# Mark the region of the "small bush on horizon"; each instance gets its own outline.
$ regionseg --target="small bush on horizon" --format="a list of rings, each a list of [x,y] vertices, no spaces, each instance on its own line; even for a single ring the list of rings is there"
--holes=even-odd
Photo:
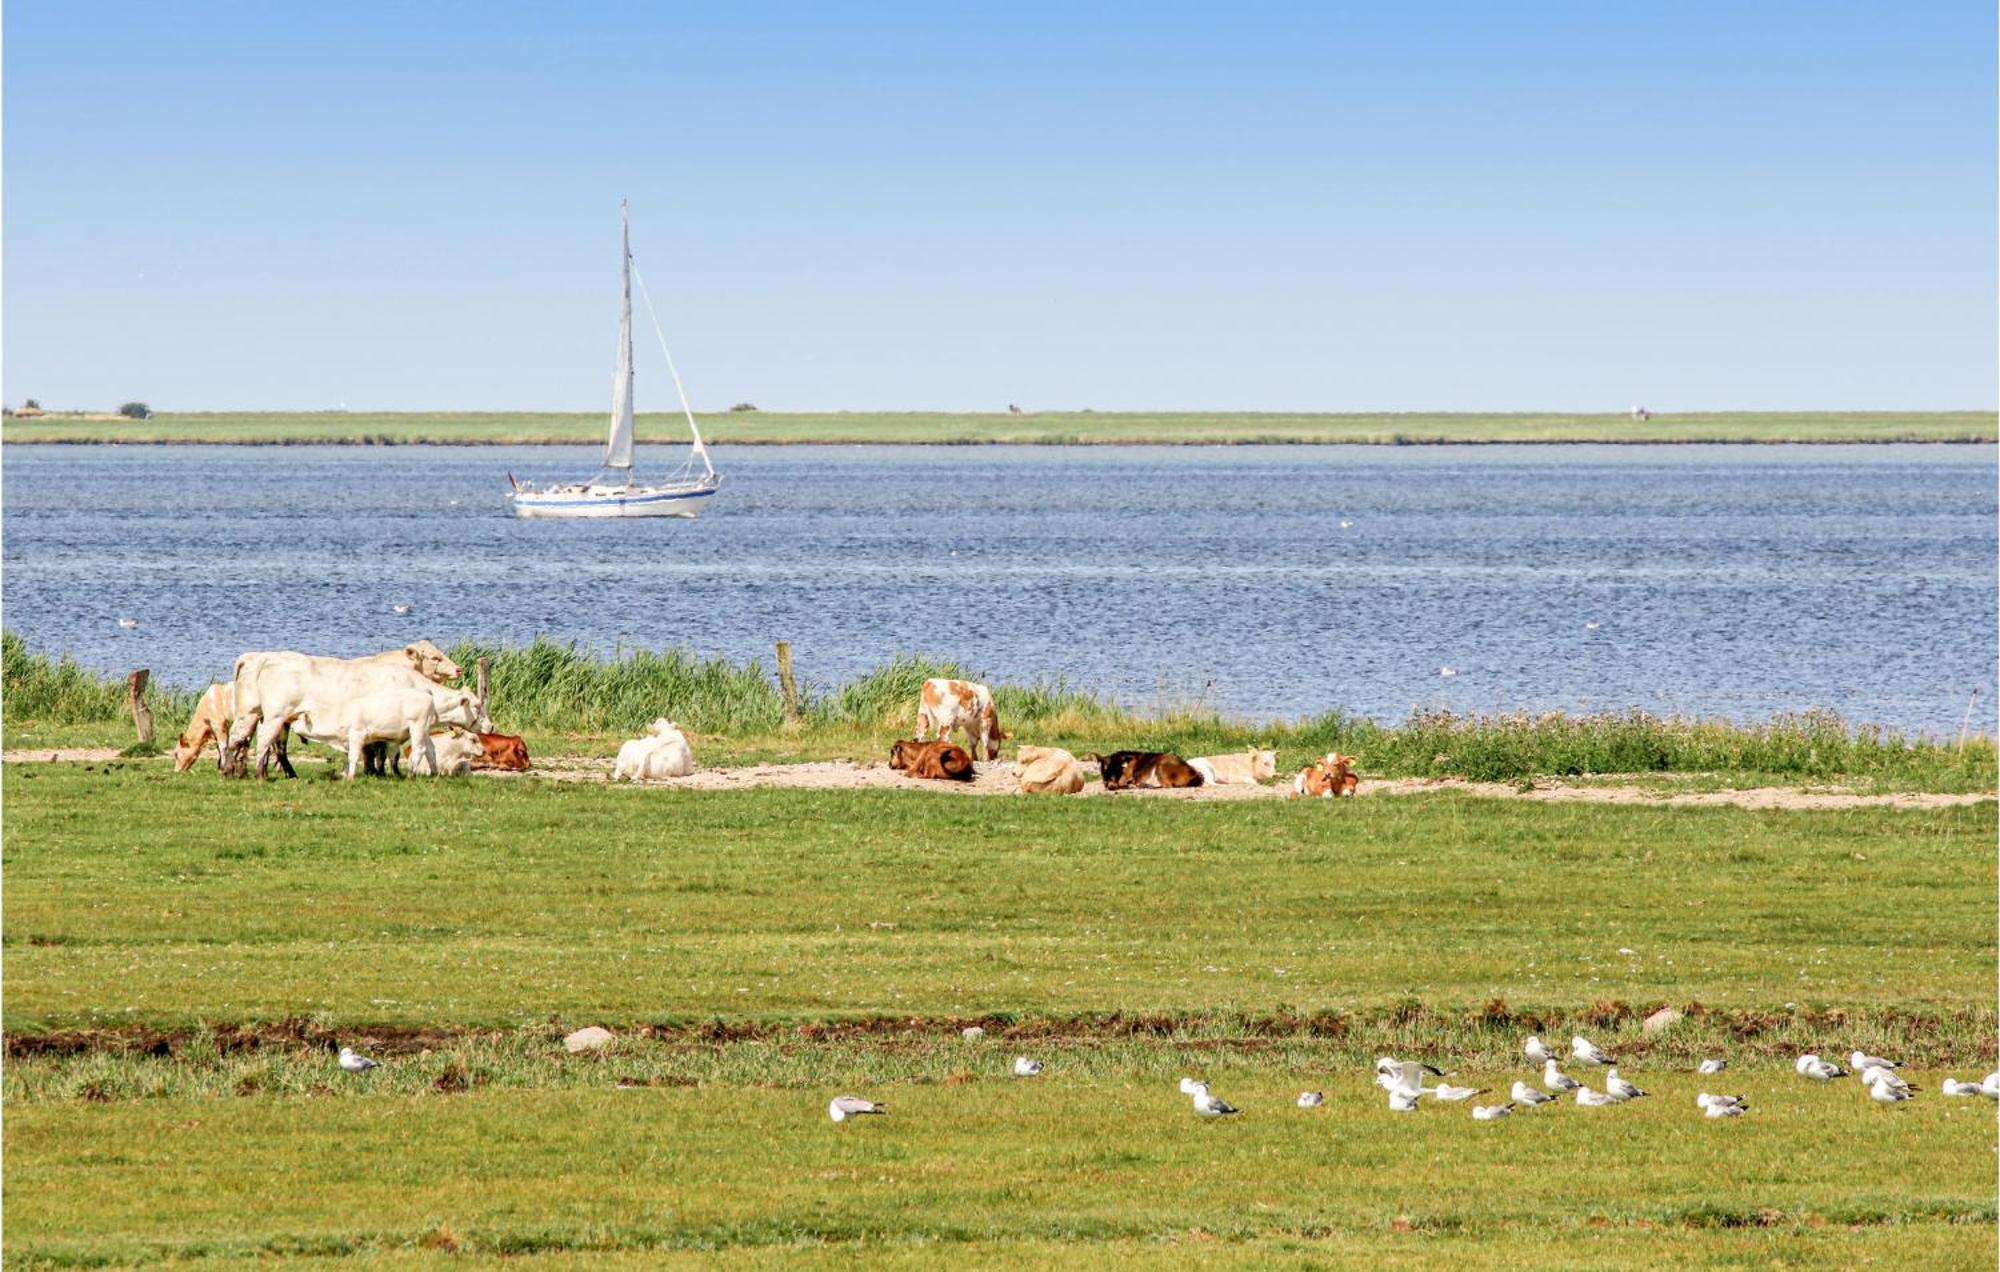
[[[758,408],[755,404],[746,401],[733,404],[729,409],[732,413],[756,412]]]
[[[126,418],[137,420],[151,419],[153,413],[148,405],[142,402],[133,401],[122,404],[118,409],[117,413]]]

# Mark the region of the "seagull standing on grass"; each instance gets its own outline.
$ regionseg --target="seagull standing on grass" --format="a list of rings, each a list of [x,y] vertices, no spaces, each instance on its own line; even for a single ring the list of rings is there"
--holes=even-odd
[[[1855,1071],[1863,1071],[1871,1068],[1893,1070],[1900,1068],[1899,1062],[1869,1055],[1859,1050],[1850,1053],[1850,1068]]]
[[[1608,1094],[1599,1092],[1587,1087],[1579,1087],[1576,1092],[1576,1103],[1583,1107],[1602,1107],[1616,1104],[1621,1102],[1618,1098]]]
[[[1727,1060],[1721,1058],[1703,1059],[1698,1066],[1697,1073],[1705,1075],[1719,1074],[1727,1068]]]
[[[1827,1082],[1846,1075],[1848,1071],[1811,1053],[1799,1057],[1794,1066],[1798,1073],[1814,1081]]]
[[[1045,1067],[1041,1061],[1024,1056],[1017,1056],[1013,1063],[1013,1074],[1017,1077],[1032,1077],[1040,1075]]]
[[[1495,1106],[1474,1106],[1471,1112],[1473,1120],[1484,1121],[1497,1120],[1511,1115],[1516,1104],[1511,1103]]]
[[[1455,1102],[1490,1093],[1491,1088],[1476,1088],[1439,1083],[1424,1092],[1438,1101]]]
[[[1620,1076],[1615,1066],[1607,1070],[1605,1081],[1606,1092],[1619,1101],[1645,1097],[1648,1093]]]
[[[363,1073],[380,1067],[379,1062],[359,1054],[349,1047],[342,1047],[339,1052],[338,1063],[341,1069],[350,1073]]]
[[[1552,1054],[1541,1041],[1538,1036],[1530,1036],[1524,1045],[1524,1053],[1529,1060],[1536,1064],[1543,1064],[1554,1058]]]
[[[1182,1077],[1179,1081],[1179,1089],[1182,1094],[1193,1096],[1206,1085],[1190,1077]]]
[[[1558,1097],[1541,1091],[1521,1081],[1515,1081],[1509,1093],[1514,1102],[1531,1107],[1555,1102]]]
[[[1574,1036],[1571,1041],[1572,1055],[1576,1061],[1582,1063],[1608,1066],[1615,1063],[1614,1058],[1602,1051],[1582,1036]]]
[[[1898,1074],[1886,1069],[1872,1067],[1861,1071],[1860,1079],[1864,1085],[1884,1084],[1906,1093],[1919,1089]]]
[[[1301,1092],[1297,1100],[1297,1106],[1301,1108],[1311,1108],[1318,1107],[1324,1104],[1324,1096],[1322,1092],[1316,1091]]]
[[[1723,1119],[1743,1116],[1747,1114],[1747,1104],[1711,1104],[1704,1107],[1704,1117],[1711,1119]]]
[[[1580,1083],[1561,1072],[1554,1058],[1550,1058],[1544,1065],[1542,1085],[1557,1094],[1577,1090],[1581,1087]]]
[[[1423,1096],[1433,1094],[1431,1090],[1398,1085],[1388,1088],[1388,1106],[1391,1111],[1402,1112],[1414,1111]]]
[[[851,1118],[866,1115],[887,1115],[886,1107],[869,1100],[849,1095],[842,1095],[834,1098],[828,1106],[828,1112],[832,1121],[839,1123]]]
[[[1719,1107],[1748,1108],[1748,1097],[1738,1094],[1713,1094],[1702,1092],[1696,1096],[1696,1105],[1706,1111]]]

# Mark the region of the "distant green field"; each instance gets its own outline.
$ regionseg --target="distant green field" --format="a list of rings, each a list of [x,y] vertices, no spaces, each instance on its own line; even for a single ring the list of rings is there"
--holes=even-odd
[[[1548,442],[1684,443],[1689,442],[1991,442],[2000,437],[2000,418],[1991,412],[1735,412],[1657,415],[1643,422],[1622,414],[1476,413],[1404,413],[1082,412],[1024,414],[916,412],[719,413],[699,416],[706,438],[717,444],[843,443],[1022,443],[1050,444],[1177,443],[1354,443],[1377,444]],[[600,442],[606,427],[602,413],[456,412],[364,413],[332,412],[163,413],[147,421],[6,417],[0,435],[7,442],[65,442],[564,444]],[[655,413],[639,418],[640,440],[683,438],[686,427],[677,415]]]

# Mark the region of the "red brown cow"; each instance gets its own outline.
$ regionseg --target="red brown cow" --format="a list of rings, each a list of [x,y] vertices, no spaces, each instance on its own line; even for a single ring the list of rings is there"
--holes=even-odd
[[[890,768],[904,772],[911,777],[936,780],[969,781],[974,777],[973,758],[965,749],[944,740],[923,741],[899,740],[892,746]]]
[[[530,759],[523,740],[520,736],[485,733],[473,734],[483,753],[472,760],[471,767],[475,770],[526,771],[530,768]]]
[[[1329,753],[1324,759],[1305,768],[1294,779],[1291,797],[1332,798],[1355,795],[1358,785],[1358,776],[1352,768],[1353,757]]]
[[[1099,766],[1105,790],[1112,791],[1140,787],[1165,788],[1191,788],[1203,785],[1203,775],[1177,755],[1170,753],[1117,751],[1107,755],[1092,754]]]

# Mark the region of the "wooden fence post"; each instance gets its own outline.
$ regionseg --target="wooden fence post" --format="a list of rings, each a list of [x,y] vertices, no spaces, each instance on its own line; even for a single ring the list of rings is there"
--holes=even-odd
[[[798,716],[797,690],[794,675],[791,646],[789,641],[776,641],[776,657],[777,671],[784,702],[784,721],[787,725],[796,724]]]
[[[476,677],[476,690],[479,708],[479,720],[490,722],[490,713],[488,707],[489,676],[489,659],[483,655],[476,659],[475,667]]]
[[[139,743],[143,745],[150,745],[154,739],[154,722],[150,708],[145,699],[150,673],[148,669],[138,669],[128,676],[128,695]]]

